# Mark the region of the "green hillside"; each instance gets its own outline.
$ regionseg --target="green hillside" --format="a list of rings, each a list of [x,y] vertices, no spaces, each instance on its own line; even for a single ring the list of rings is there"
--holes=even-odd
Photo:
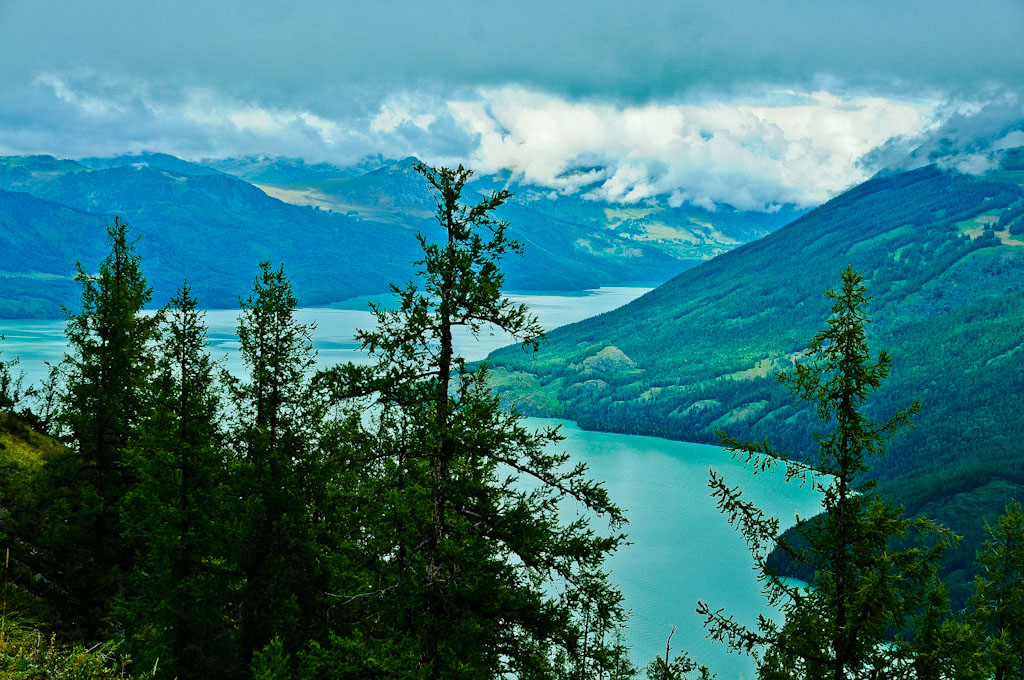
[[[514,348],[499,350],[490,359],[505,397],[530,412],[572,418],[585,427],[703,442],[717,442],[716,429],[748,439],[770,438],[781,450],[809,452],[816,420],[774,381],[774,372],[787,369],[828,314],[824,290],[837,284],[841,269],[849,263],[866,277],[871,303],[873,349],[887,348],[894,356],[893,373],[873,403],[878,414],[889,413],[919,398],[923,406],[915,428],[891,443],[888,456],[874,463],[873,470],[898,497],[913,498],[918,509],[942,494],[967,492],[992,480],[991,470],[1020,470],[1024,416],[1018,398],[1024,391],[1024,228],[1024,189],[1001,173],[989,179],[950,174],[928,167],[863,183],[772,234],[691,269],[623,308],[554,332],[536,360],[531,361]]]
[[[514,199],[497,210],[498,215],[510,223],[509,233],[524,245],[524,258],[511,258],[507,266],[506,283],[510,289],[581,289],[620,281],[665,280],[704,259],[694,252],[685,257],[655,243],[638,242],[597,225],[584,224],[577,211],[556,217],[526,201]],[[299,205],[308,205],[337,212],[379,228],[412,223],[423,229],[433,228],[435,207],[423,179],[412,170],[416,158],[407,158],[356,176],[338,177],[280,184],[257,185],[273,197]],[[491,191],[506,187],[487,176],[476,183],[466,194],[476,201]]]
[[[57,316],[61,305],[74,303],[79,294],[79,284],[73,281],[75,259],[94,262],[103,252],[105,234],[102,217],[79,211],[23,193],[0,191],[0,276],[3,284],[0,295],[0,318],[15,318]]]
[[[0,190],[0,219],[0,243],[10,246],[1,256],[7,284],[0,298],[0,313],[4,316],[60,316],[59,306],[76,303],[76,288],[71,281],[76,261],[93,262],[104,246],[104,223],[119,215],[141,236],[139,248],[153,268],[154,303],[163,304],[186,275],[207,307],[236,307],[238,291],[249,286],[258,260],[272,258],[290,268],[304,304],[322,304],[385,289],[389,280],[405,277],[416,243],[409,228],[375,229],[370,237],[364,225],[346,217],[282,203],[239,179],[206,170],[203,174],[185,175],[142,164],[95,170],[45,157],[0,159]],[[336,276],[341,267],[347,276]]]

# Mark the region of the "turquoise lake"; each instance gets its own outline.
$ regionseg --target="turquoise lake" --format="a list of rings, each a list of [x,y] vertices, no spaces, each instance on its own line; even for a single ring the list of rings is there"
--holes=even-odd
[[[633,613],[627,636],[635,663],[642,664],[663,651],[672,625],[679,627],[672,641],[673,650],[684,648],[725,679],[754,677],[751,660],[727,653],[725,647],[706,640],[695,606],[698,598],[732,613],[742,622],[751,623],[767,608],[742,538],[726,522],[709,496],[707,481],[710,467],[719,470],[730,484],[740,484],[745,494],[788,525],[797,513],[807,517],[818,508],[818,496],[805,487],[784,483],[781,476],[751,474],[718,447],[647,437],[584,431],[571,422],[561,422],[564,439],[560,446],[588,464],[592,478],[604,480],[614,501],[626,510],[630,523],[625,529],[631,541],[607,565]],[[298,310],[300,320],[318,324],[313,339],[321,365],[365,360],[352,338],[356,329],[369,327],[373,323],[364,298],[329,307]],[[512,295],[516,300],[527,303],[547,329],[596,315],[627,303],[650,289],[635,287],[605,287],[594,291]],[[65,350],[62,320],[16,320],[0,322],[5,360],[18,355],[29,382],[40,380],[45,371],[43,361],[59,361]],[[235,374],[241,369],[234,332],[238,310],[208,311],[210,349]],[[466,334],[458,339],[459,346],[467,359],[479,359],[510,341],[506,335],[485,335],[475,340]],[[559,423],[548,419],[528,419],[538,427]]]

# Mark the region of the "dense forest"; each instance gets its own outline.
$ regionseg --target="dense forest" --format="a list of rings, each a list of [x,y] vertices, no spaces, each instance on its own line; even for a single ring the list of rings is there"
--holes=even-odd
[[[486,366],[469,364],[453,349],[453,329],[501,327],[535,352],[543,333],[527,309],[503,297],[501,258],[520,249],[493,211],[510,196],[499,190],[470,205],[461,200],[471,171],[419,167],[437,206],[440,243],[420,235],[419,278],[394,289],[395,307],[374,307],[377,324],[357,336],[375,363],[315,369],[310,327],[295,321],[297,301],[283,267],[262,262],[236,328],[246,375],[231,377],[209,356],[200,304],[186,281],[163,311],[143,313],[152,296],[131,232],[119,218],[107,227],[108,251],[95,274],[79,267],[80,308],[67,316],[68,355],[44,384],[23,390],[14,361],[0,364],[0,538],[5,551],[0,660],[7,678],[145,677],[290,679],[363,678],[625,678],[637,675],[621,636],[628,617],[602,562],[627,542],[624,513],[580,464],[557,452],[557,431],[528,431],[517,412],[503,409]],[[700,604],[710,634],[757,658],[761,678],[804,677],[1011,678],[1024,673],[1024,516],[1014,503],[984,534],[970,606],[954,613],[936,562],[956,538],[928,519],[908,519],[862,479],[886,435],[911,420],[919,406],[905,403],[881,419],[866,404],[899,359],[868,351],[866,295],[860,276],[847,269],[826,329],[812,337],[807,361],[794,364],[793,390],[834,434],[820,437],[817,464],[791,459],[765,443],[726,442],[757,466],[783,465],[812,475],[825,496],[826,518],[803,532],[805,544],[781,543],[813,570],[814,589],[785,582],[767,564],[779,530],[722,479],[711,479],[722,510],[747,538],[764,579],[792,601],[784,623],[747,631],[711,604]],[[710,672],[682,652],[648,664],[647,678],[709,677]],[[568,518],[559,510],[566,502],[582,509]]]
[[[397,289],[398,310],[376,310],[378,326],[359,338],[379,363],[315,371],[309,328],[294,320],[296,300],[283,269],[263,262],[250,295],[244,299],[237,332],[248,376],[232,379],[214,363],[206,351],[203,317],[187,283],[160,314],[141,313],[151,296],[128,226],[116,219],[108,228],[110,251],[95,275],[80,268],[81,309],[68,317],[69,356],[34,393],[33,410],[22,409],[18,382],[7,366],[2,534],[11,556],[5,571],[4,625],[21,647],[4,649],[7,666],[37,678],[50,652],[39,652],[27,630],[56,631],[58,642],[102,645],[94,654],[130,655],[136,673],[175,677],[465,677],[608,673],[626,661],[616,633],[624,618],[620,595],[601,569],[603,558],[623,543],[621,511],[580,467],[544,446],[558,435],[525,430],[488,390],[486,370],[469,370],[451,346],[454,327],[496,325],[532,344],[541,332],[527,310],[504,299],[498,258],[518,247],[491,213],[508,196],[499,191],[473,207],[458,202],[469,171],[420,168],[438,200],[438,219],[448,238],[441,246],[423,241],[420,283]],[[613,530],[596,532],[587,518],[561,523],[557,508],[568,498]]]

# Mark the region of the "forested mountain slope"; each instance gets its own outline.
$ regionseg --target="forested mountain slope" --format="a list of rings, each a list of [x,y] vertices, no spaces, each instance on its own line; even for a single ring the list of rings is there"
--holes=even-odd
[[[77,259],[93,262],[103,251],[105,234],[102,218],[19,192],[0,191],[0,274],[3,286],[0,296],[0,318],[56,316],[61,306],[75,300],[80,286],[73,281],[74,263]]]
[[[219,164],[246,177],[290,180],[293,184],[255,185],[226,172],[164,154],[151,153],[77,162],[45,156],[0,157],[0,242],[16,246],[0,255],[6,285],[0,297],[0,317],[59,316],[59,306],[74,303],[72,280],[75,261],[100,251],[104,223],[119,215],[140,235],[139,250],[149,265],[156,303],[162,304],[186,275],[205,307],[231,307],[237,305],[237,291],[247,288],[258,261],[269,258],[286,265],[302,305],[315,305],[386,291],[388,283],[413,276],[417,230],[431,235],[437,228],[425,185],[412,170],[414,159],[384,163],[368,171],[364,164],[347,169],[286,159],[237,159]],[[650,217],[651,209],[613,211],[607,204],[579,199],[551,200],[533,192],[503,207],[500,217],[511,221],[510,235],[524,243],[524,258],[509,258],[506,283],[510,289],[582,289],[615,282],[666,279],[704,259],[777,227],[781,215],[723,213],[722,231],[684,219],[693,229],[672,231],[656,220],[648,222],[658,238],[637,226],[635,215]],[[480,192],[503,188],[505,180],[491,175],[477,184]]]
[[[500,210],[502,217],[510,221],[513,234],[526,244],[527,252],[538,247],[548,255],[559,252],[566,262],[534,275],[555,280],[548,283],[551,288],[561,285],[558,279],[596,257],[623,271],[616,276],[660,278],[668,271],[674,273],[771,232],[804,212],[787,204],[772,212],[740,211],[724,206],[708,209],[685,203],[673,205],[666,195],[628,204],[611,203],[596,195],[596,185],[569,194],[526,183],[509,170],[493,174],[476,176],[467,188],[472,196],[502,189],[510,190],[514,195]],[[398,161],[380,161],[377,167],[369,168],[364,162],[352,168],[337,169],[335,176],[315,176],[310,167],[297,162],[289,174],[285,158],[272,162],[273,172],[265,168],[270,161],[253,161],[252,165],[215,163],[218,168],[234,167],[241,177],[271,178],[253,181],[269,194],[300,205],[312,205],[379,222],[403,221],[414,215],[428,215],[431,208],[420,179],[410,170],[417,159],[409,158]],[[510,286],[516,287],[517,272],[523,265],[509,263]]]
[[[388,281],[408,276],[408,263],[416,246],[412,228],[397,225],[367,233],[366,227],[352,218],[282,203],[242,180],[198,166],[197,174],[182,174],[143,162],[93,171],[76,163],[44,157],[0,158],[0,187],[11,190],[0,194],[0,242],[19,243],[23,249],[4,251],[2,267],[8,276],[0,304],[4,316],[59,316],[59,304],[75,304],[75,286],[65,284],[74,276],[76,260],[93,263],[104,249],[104,224],[116,215],[130,223],[140,238],[138,246],[150,267],[155,304],[162,305],[186,276],[206,307],[236,307],[238,291],[248,288],[260,259],[273,259],[288,266],[304,304],[319,304],[386,289]],[[180,160],[177,168],[188,169]]]
[[[874,463],[873,471],[901,495],[919,505],[933,499],[940,483],[948,494],[970,491],[996,477],[1020,477],[1024,412],[1018,407],[1024,381],[1024,191],[1020,169],[1011,164],[986,177],[960,176],[931,167],[869,180],[774,233],[691,269],[623,308],[556,331],[534,361],[513,347],[498,351],[490,359],[506,397],[528,411],[573,418],[586,427],[714,443],[721,428],[740,438],[769,438],[780,449],[808,453],[816,419],[777,384],[772,373],[789,368],[828,315],[824,289],[835,286],[847,263],[863,274],[872,295],[870,338],[874,352],[885,347],[894,355],[893,373],[873,402],[876,415],[885,415],[920,398],[922,409],[915,428],[893,441],[889,455]]]

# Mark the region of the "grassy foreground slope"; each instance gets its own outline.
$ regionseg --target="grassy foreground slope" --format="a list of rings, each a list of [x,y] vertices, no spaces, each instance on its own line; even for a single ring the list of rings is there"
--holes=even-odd
[[[575,419],[584,427],[715,443],[717,429],[750,439],[770,438],[782,451],[810,452],[816,420],[776,383],[772,373],[789,367],[829,314],[824,289],[837,285],[841,269],[849,263],[865,277],[872,299],[870,337],[873,350],[889,349],[895,358],[892,374],[873,403],[879,417],[920,398],[923,408],[916,427],[893,442],[889,454],[872,468],[897,494],[920,505],[933,501],[940,484],[949,492],[965,492],[999,477],[999,471],[1020,470],[1024,454],[1024,411],[1018,405],[1024,386],[1024,190],[1019,169],[1010,164],[990,177],[959,176],[930,167],[867,181],[759,241],[744,245],[684,273],[623,308],[556,331],[534,361],[513,347],[498,351],[489,359],[505,397],[527,411]]]

